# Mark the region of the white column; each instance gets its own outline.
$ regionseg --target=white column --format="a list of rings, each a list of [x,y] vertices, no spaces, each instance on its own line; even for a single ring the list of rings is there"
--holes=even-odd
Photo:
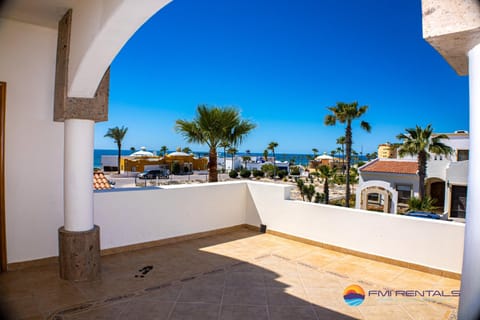
[[[93,218],[93,164],[94,124],[94,120],[68,119],[64,121],[64,183],[64,228],[68,231],[85,231],[90,230],[94,227]]]
[[[480,44],[477,44],[474,48],[469,51],[469,71],[470,119],[469,134],[470,144],[469,157],[467,201],[466,220],[462,274],[461,293],[459,307],[458,319],[478,319],[480,316],[480,303],[477,301],[480,296],[480,278],[479,274],[480,268],[480,175]]]

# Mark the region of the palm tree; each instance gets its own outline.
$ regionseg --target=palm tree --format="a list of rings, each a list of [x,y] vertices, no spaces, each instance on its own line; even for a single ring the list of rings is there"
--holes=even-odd
[[[329,200],[329,185],[334,177],[335,177],[336,171],[337,169],[326,165],[322,165],[319,169],[320,177],[324,179],[324,183],[323,192],[325,196],[324,197],[325,204],[328,204]]]
[[[226,151],[229,146],[230,148],[230,144],[229,142],[225,140],[220,142],[219,147],[223,148],[223,156],[224,160],[223,165],[223,171],[226,171],[226,157],[227,151]]]
[[[345,206],[349,208],[350,196],[350,176],[348,173],[350,172],[351,160],[352,134],[352,128],[351,126],[353,121],[361,117],[367,110],[369,106],[358,106],[358,102],[347,103],[337,102],[337,105],[327,108],[333,113],[327,115],[324,120],[324,124],[332,126],[335,125],[337,121],[346,125],[345,130],[346,163],[346,202]],[[371,127],[369,123],[361,120],[360,127],[369,132],[371,131]]]
[[[193,152],[192,151],[191,148],[187,147],[184,147],[182,150],[182,152],[189,154]]]
[[[122,141],[124,138],[128,130],[128,128],[123,126],[120,128],[118,126],[113,128],[109,128],[107,132],[103,137],[107,137],[112,138],[117,145],[118,149],[118,174],[120,174],[121,153],[121,149]]]
[[[342,159],[342,172],[345,173],[344,168],[345,170],[345,144],[346,140],[345,136],[341,136],[336,139],[336,144],[338,144],[342,146],[336,149],[339,151],[341,151]]]
[[[452,150],[451,148],[440,141],[442,139],[450,139],[447,135],[443,134],[433,135],[433,129],[429,123],[424,129],[417,125],[416,128],[411,128],[405,129],[406,133],[398,134],[396,139],[403,140],[403,144],[397,149],[400,157],[407,155],[417,156],[419,183],[419,196],[420,200],[423,200],[425,196],[425,181],[427,166],[427,161],[430,157],[430,153],[441,155],[447,155],[451,154]]]
[[[232,155],[232,170],[234,170],[234,159],[235,155],[238,151],[239,150],[234,147],[230,147],[227,152]]]
[[[250,121],[241,119],[239,111],[235,108],[229,107],[220,108],[215,106],[198,105],[196,117],[192,121],[182,120],[176,120],[175,130],[183,135],[189,143],[195,143],[206,144],[209,148],[209,161],[208,165],[209,171],[209,182],[218,182],[217,161],[217,149],[222,141],[231,141],[236,145],[240,144],[250,131],[257,126]]]
[[[313,159],[314,159],[318,156],[318,152],[319,152],[317,148],[312,148],[313,155]]]
[[[268,151],[266,148],[263,153],[263,158],[264,156],[265,161],[268,161]]]
[[[272,151],[273,159],[273,176],[275,179],[276,173],[276,165],[275,148],[278,147],[278,143],[274,141],[273,141],[271,142],[270,142],[267,148],[267,150],[271,150]]]
[[[161,147],[160,151],[164,157],[167,153],[168,151],[167,145],[166,147],[165,145]]]

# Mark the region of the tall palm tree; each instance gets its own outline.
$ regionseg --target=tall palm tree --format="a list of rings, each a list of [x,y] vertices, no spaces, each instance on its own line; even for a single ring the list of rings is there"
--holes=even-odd
[[[417,125],[416,128],[409,128],[405,129],[406,133],[398,134],[396,139],[403,140],[403,144],[397,149],[400,157],[407,155],[417,156],[419,183],[419,196],[422,201],[425,196],[425,181],[427,166],[427,161],[430,157],[430,153],[441,155],[447,155],[451,154],[452,150],[451,148],[440,141],[442,139],[450,139],[447,135],[443,134],[433,135],[433,129],[429,123],[424,129]]]
[[[234,167],[234,158],[236,154],[238,151],[239,150],[234,147],[230,147],[227,152],[230,154],[231,154],[232,158],[232,170],[236,169]]]
[[[120,174],[121,153],[121,148],[122,142],[128,130],[128,128],[123,126],[120,128],[118,126],[113,128],[109,128],[107,132],[103,137],[107,137],[112,138],[117,145],[118,151],[118,159],[117,157],[118,163],[118,174]]]
[[[167,145],[166,147],[165,145],[161,147],[160,151],[164,157],[167,153],[168,151]]]
[[[336,125],[336,121],[346,125],[345,129],[346,167],[346,202],[345,206],[349,208],[350,200],[350,175],[349,175],[351,163],[352,131],[352,122],[362,116],[367,110],[369,106],[359,106],[357,101],[350,103],[337,102],[335,106],[328,107],[328,110],[332,112],[325,117],[324,122],[327,125],[331,126]],[[371,127],[369,123],[361,120],[360,127],[369,132],[371,131]]]
[[[240,144],[250,131],[257,126],[248,120],[241,120],[240,113],[237,109],[230,107],[221,107],[202,105],[198,105],[196,117],[192,121],[182,120],[176,120],[175,130],[183,135],[189,143],[193,143],[206,144],[209,148],[209,161],[208,165],[209,171],[209,182],[218,182],[217,161],[217,149],[222,141],[231,141],[236,145]]]
[[[224,160],[223,165],[223,171],[226,171],[226,160],[227,148],[230,147],[230,143],[227,141],[225,140],[220,142],[219,147],[223,148],[223,156]]]
[[[313,159],[315,159],[318,155],[319,150],[316,148],[312,148],[313,155]]]
[[[273,161],[273,176],[275,179],[276,173],[276,163],[275,148],[279,147],[278,146],[278,143],[274,141],[270,142],[267,148],[267,150],[271,150],[272,151]]]
[[[336,173],[337,168],[330,168],[332,167],[326,165],[322,165],[319,169],[320,177],[324,179],[324,183],[323,190],[325,196],[324,200],[326,205],[329,201],[329,185],[332,181]]]

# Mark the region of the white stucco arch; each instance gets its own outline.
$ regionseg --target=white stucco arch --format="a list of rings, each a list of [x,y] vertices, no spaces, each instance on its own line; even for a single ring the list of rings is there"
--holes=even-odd
[[[92,98],[105,72],[115,57],[124,45],[141,26],[152,16],[172,0],[84,0],[75,2],[72,12],[71,44],[69,62],[68,97]]]
[[[397,214],[398,192],[391,187],[390,183],[384,181],[378,180],[370,180],[363,183],[357,187],[356,194],[356,208],[360,210],[361,204],[361,197],[363,191],[369,188],[378,187],[382,188],[391,193],[391,200],[389,211],[393,213],[393,214]]]

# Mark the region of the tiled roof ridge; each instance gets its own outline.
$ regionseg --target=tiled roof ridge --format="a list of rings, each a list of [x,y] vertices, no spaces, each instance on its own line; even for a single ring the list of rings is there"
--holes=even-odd
[[[358,169],[362,172],[376,172],[383,173],[406,174],[417,174],[418,168],[417,161],[412,160],[400,159],[375,159],[374,161],[370,162],[363,166]]]
[[[96,190],[105,190],[112,189],[112,187],[110,183],[106,177],[103,171],[95,171],[93,174],[93,189]]]

